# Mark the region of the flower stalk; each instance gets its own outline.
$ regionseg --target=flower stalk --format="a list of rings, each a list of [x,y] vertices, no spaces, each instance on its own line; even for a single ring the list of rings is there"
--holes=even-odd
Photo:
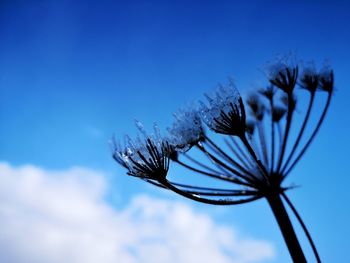
[[[282,234],[291,256],[294,262],[303,263],[307,262],[297,237],[284,205],[282,201],[279,193],[274,193],[267,196],[266,198],[273,213],[276,219]]]
[[[148,134],[141,123],[137,121],[136,125],[142,135],[133,140],[126,136],[124,147],[113,141],[113,158],[127,170],[127,174],[141,179],[153,185],[173,192],[191,200],[212,205],[235,205],[252,202],[263,198],[266,199],[275,217],[289,252],[294,262],[302,263],[307,261],[283,201],[290,207],[306,235],[314,253],[317,262],[321,262],[319,254],[308,230],[296,209],[284,192],[294,188],[283,184],[285,179],[306,152],[319,130],[324,120],[332,98],[334,82],[333,70],[325,68],[319,72],[312,68],[305,68],[299,77],[299,66],[279,62],[271,66],[268,76],[270,84],[267,88],[249,96],[245,103],[231,80],[228,85],[220,85],[216,92],[205,95],[207,102],[200,101],[200,108],[182,109],[174,115],[175,119],[166,136],[161,136],[158,126],[154,125],[154,133]],[[227,183],[227,188],[216,188],[183,182],[173,182],[168,179],[170,163],[175,163],[189,172]],[[295,130],[293,115],[296,105],[296,85],[308,90],[311,94],[304,118],[294,142],[290,142],[290,134]],[[304,146],[299,149],[301,141],[307,130],[317,91],[327,92],[328,96],[322,114]],[[222,145],[210,136],[215,134],[219,137],[224,137]],[[266,127],[270,127],[271,137],[267,135]],[[196,157],[191,156],[192,151],[197,151]],[[278,139],[274,136],[277,128]],[[187,177],[182,176],[181,179],[185,181]],[[204,128],[205,123],[209,131]]]

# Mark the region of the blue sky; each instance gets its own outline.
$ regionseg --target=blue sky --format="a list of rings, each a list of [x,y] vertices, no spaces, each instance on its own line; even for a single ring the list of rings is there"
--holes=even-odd
[[[247,1],[243,4],[232,1],[190,1],[7,1],[0,2],[0,91],[0,159],[14,166],[30,164],[47,169],[66,169],[75,165],[103,171],[107,175],[110,188],[108,202],[119,208],[139,192],[158,197],[160,191],[123,175],[124,171],[111,159],[108,142],[112,135],[135,134],[134,119],[140,119],[149,129],[156,120],[163,128],[171,123],[171,114],[179,107],[203,97],[202,93],[211,89],[219,82],[225,82],[228,76],[234,77],[238,88],[243,91],[266,81],[260,69],[278,54],[292,52],[305,61],[314,60],[319,66],[326,58],[334,68],[337,89],[324,126],[306,156],[291,175],[289,181],[302,186],[289,194],[311,230],[324,262],[339,262],[350,261],[349,255],[344,251],[350,234],[347,224],[350,219],[349,193],[347,186],[350,182],[347,169],[349,140],[348,135],[349,118],[348,99],[350,95],[347,78],[350,65],[350,5],[345,1]],[[214,208],[191,203],[190,205],[213,216],[218,222],[236,225],[242,232],[274,242],[277,252],[276,262],[288,262],[289,256],[273,218],[264,201],[237,207]]]

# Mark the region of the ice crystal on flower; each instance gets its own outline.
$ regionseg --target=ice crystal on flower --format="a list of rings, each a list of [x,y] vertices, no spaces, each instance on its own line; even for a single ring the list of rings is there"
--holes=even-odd
[[[182,109],[175,113],[174,112],[175,121],[172,126],[173,127],[168,128],[169,136],[168,140],[171,145],[175,150],[180,152],[184,152],[188,151],[191,147],[200,141],[204,140],[204,131],[202,125],[201,119],[198,111],[194,109]]]
[[[208,105],[201,101],[200,100],[201,107],[200,112],[202,118],[208,127],[212,130],[218,133],[225,134],[235,135],[239,135],[244,132],[245,126],[245,113],[243,104],[242,99],[238,91],[235,87],[231,81],[230,84],[226,86],[220,86],[215,93],[211,95],[205,94],[205,96],[208,101]]]
[[[156,179],[165,178],[169,167],[169,158],[168,158],[170,151],[168,142],[161,138],[158,126],[154,124],[154,134],[148,135],[145,130],[141,122],[135,121],[137,127],[143,135],[143,138],[137,136],[134,141],[126,135],[125,140],[125,144],[123,148],[120,143],[114,143],[114,149],[113,158],[124,167],[128,169],[128,174],[130,175],[147,179]]]

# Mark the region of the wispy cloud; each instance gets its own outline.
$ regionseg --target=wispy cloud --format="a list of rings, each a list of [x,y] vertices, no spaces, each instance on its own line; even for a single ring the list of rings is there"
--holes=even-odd
[[[6,163],[0,163],[0,262],[68,262],[117,262],[121,263],[194,262],[215,262],[219,263],[230,262],[264,262],[274,257],[274,248],[269,242],[240,236],[231,228],[217,224],[207,215],[196,211],[185,203],[153,198],[146,195],[137,196],[123,209],[116,209],[105,201],[106,183],[102,173],[82,168],[74,168],[63,171],[49,171],[33,166],[14,167]]]

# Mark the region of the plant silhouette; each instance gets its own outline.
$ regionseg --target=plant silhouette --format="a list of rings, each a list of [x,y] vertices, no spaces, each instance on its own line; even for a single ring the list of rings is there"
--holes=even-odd
[[[162,137],[156,124],[152,134],[148,134],[141,123],[136,120],[136,125],[142,135],[133,140],[126,136],[124,146],[113,140],[113,158],[121,165],[127,169],[127,174],[141,179],[156,186],[167,189],[192,200],[213,205],[236,205],[254,201],[262,198],[266,199],[277,221],[290,254],[294,262],[307,262],[284,204],[289,206],[304,230],[318,263],[321,261],[312,238],[300,216],[285,192],[294,186],[284,186],[284,181],[309,147],[323,122],[333,94],[334,79],[333,70],[326,66],[319,70],[312,65],[303,67],[286,59],[281,59],[269,65],[267,70],[268,86],[248,95],[244,102],[231,79],[227,85],[220,85],[213,94],[205,94],[206,102],[200,101],[198,107],[182,109],[175,113],[175,122],[168,130],[168,134]],[[216,188],[198,185],[198,180],[194,183],[179,183],[169,179],[169,163],[175,163],[196,174],[220,181],[228,185]],[[295,126],[293,119],[297,104],[296,93],[308,93],[309,101],[302,122]],[[320,92],[324,92],[328,95],[323,110],[314,127],[307,127],[316,122],[309,122],[315,97]],[[214,134],[221,135],[223,142],[219,144],[212,138]],[[292,123],[296,132],[295,139],[291,134]],[[210,129],[211,135],[205,129],[204,124]],[[180,177],[185,181],[188,177]]]

